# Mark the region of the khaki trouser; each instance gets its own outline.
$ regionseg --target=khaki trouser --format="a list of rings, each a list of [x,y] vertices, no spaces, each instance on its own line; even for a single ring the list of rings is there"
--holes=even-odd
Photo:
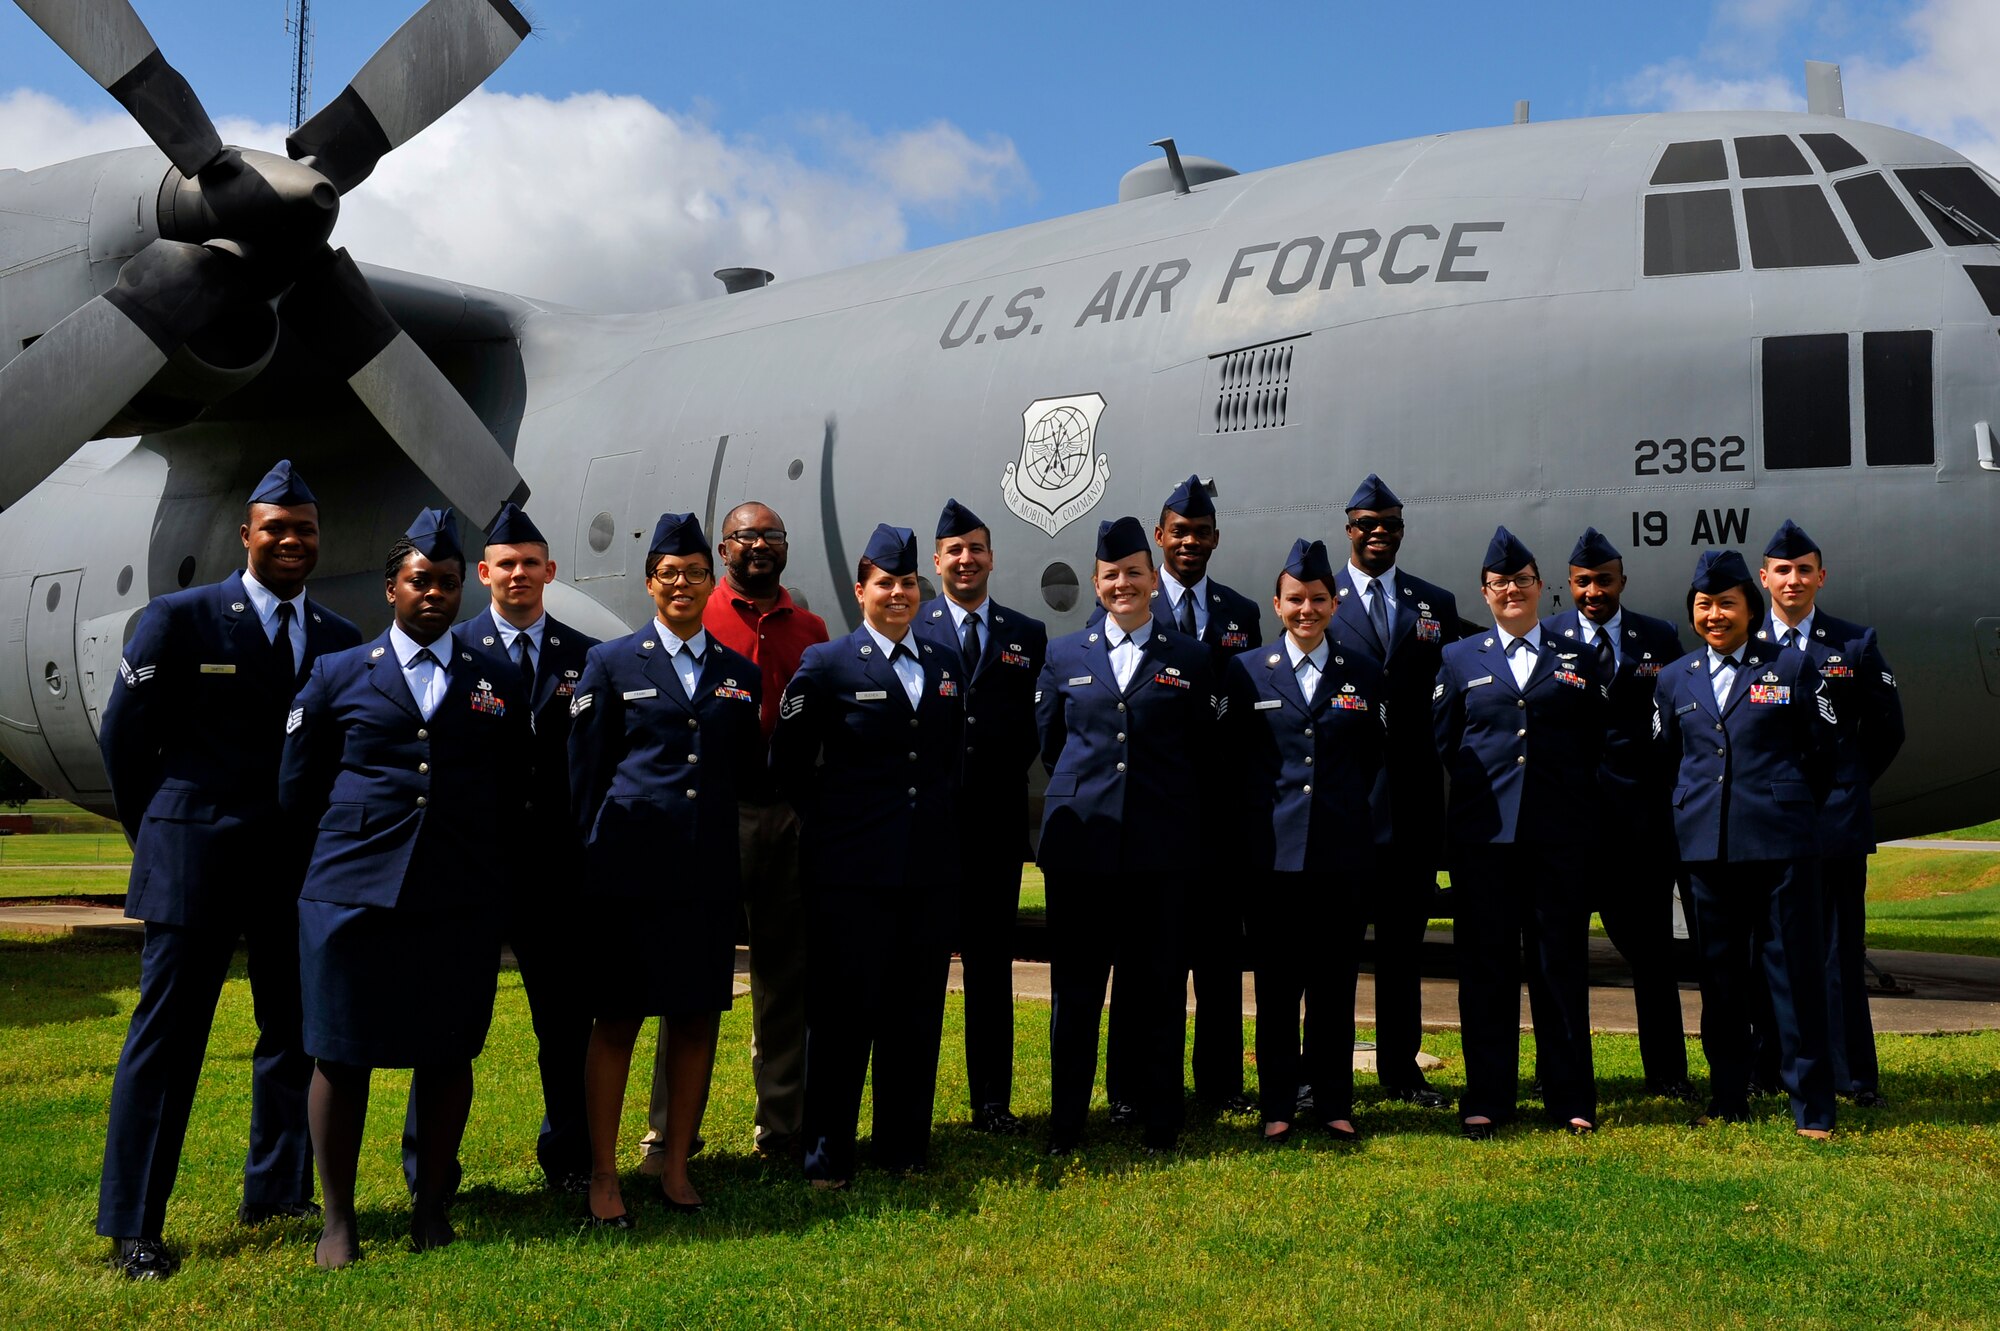
[[[780,802],[767,805],[742,804],[739,808],[741,883],[748,929],[752,1020],[751,1063],[756,1092],[755,1141],[761,1152],[788,1154],[795,1150],[802,1122],[804,1078],[806,945],[804,911],[798,872],[799,820],[789,805]],[[664,1041],[656,1050],[649,1123],[642,1145],[648,1155],[662,1151],[668,1110]]]

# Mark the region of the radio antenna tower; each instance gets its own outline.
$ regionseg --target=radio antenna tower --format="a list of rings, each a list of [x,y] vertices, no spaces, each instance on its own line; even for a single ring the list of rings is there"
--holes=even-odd
[[[310,107],[313,32],[309,0],[286,0],[285,31],[293,37],[289,117],[289,126],[295,130],[307,119]]]

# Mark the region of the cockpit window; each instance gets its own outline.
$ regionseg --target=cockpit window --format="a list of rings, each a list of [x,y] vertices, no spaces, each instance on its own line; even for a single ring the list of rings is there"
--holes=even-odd
[[[1762,342],[1763,456],[1767,471],[1848,466],[1851,460],[1850,396],[1847,337],[1846,333],[1767,337]]]
[[[1738,137],[1735,141],[1741,175],[1746,178],[1760,178],[1805,175],[1809,173],[1809,167],[1796,144],[1785,134]]]
[[[1907,191],[1916,199],[1946,242],[1955,246],[1991,243],[1989,238],[2000,234],[2000,199],[1970,166],[1898,169],[1897,174]]]
[[[1808,133],[1801,136],[1817,158],[1826,172],[1831,173],[1863,165],[1867,159],[1840,135],[1829,133]]]
[[[1754,267],[1761,269],[1810,267],[1854,264],[1858,261],[1823,192],[1815,185],[1746,188],[1743,192],[1749,243]]]
[[[1923,230],[1910,215],[1883,176],[1873,172],[1837,181],[1834,187],[1872,258],[1882,260],[1930,248],[1931,243]]]
[[[1665,150],[1651,178],[1651,185],[1685,184],[1727,179],[1727,167],[1721,139],[1672,143]]]
[[[1929,329],[1865,332],[1863,342],[1866,464],[1871,465],[1930,465],[1934,463],[1932,333]]]
[[[1733,271],[1741,267],[1729,190],[1719,189],[1648,195],[1645,200],[1644,273],[1648,276]]]

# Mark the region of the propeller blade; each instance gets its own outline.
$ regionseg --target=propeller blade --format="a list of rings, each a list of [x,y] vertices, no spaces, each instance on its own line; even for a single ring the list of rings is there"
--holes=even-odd
[[[126,263],[113,289],[84,304],[0,369],[0,492],[0,506],[12,505],[59,467],[84,443],[93,437],[164,367],[171,354],[245,292],[240,260],[225,252],[182,242],[156,240]]]
[[[224,144],[187,80],[164,59],[152,37],[127,0],[15,0],[19,7],[86,72],[125,106],[146,133],[185,176],[192,177],[222,154]]]
[[[294,160],[306,158],[344,194],[367,178],[381,157],[412,138],[470,94],[509,57],[531,31],[530,24],[508,0],[430,0],[372,56],[342,94],[294,131],[287,139],[287,150]]]
[[[451,505],[484,530],[506,501],[524,502],[529,490],[503,448],[452,385],[381,304],[345,249],[328,252],[324,264],[300,279],[286,300],[283,311],[291,328],[305,337],[354,391],[384,429]]]

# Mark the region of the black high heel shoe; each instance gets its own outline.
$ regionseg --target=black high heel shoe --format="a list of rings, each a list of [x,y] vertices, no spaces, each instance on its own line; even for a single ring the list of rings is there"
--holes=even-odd
[[[622,1212],[616,1216],[600,1217],[587,1211],[582,1227],[586,1230],[605,1230],[628,1231],[635,1228],[635,1221],[629,1212]]]

